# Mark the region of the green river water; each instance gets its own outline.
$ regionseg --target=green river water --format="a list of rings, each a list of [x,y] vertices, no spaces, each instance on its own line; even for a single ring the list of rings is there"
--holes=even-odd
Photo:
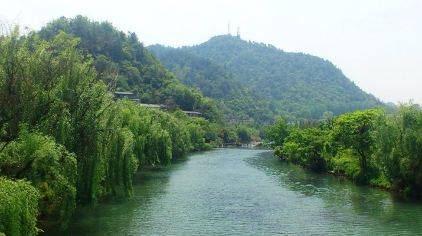
[[[287,235],[422,235],[422,204],[395,200],[390,193],[373,188],[359,186],[337,177],[312,173],[294,165],[282,163],[267,150],[239,149],[217,149],[212,151],[194,154],[168,168],[143,170],[135,177],[134,196],[125,202],[101,204],[94,209],[78,209],[69,229],[65,232],[46,231],[46,235]]]

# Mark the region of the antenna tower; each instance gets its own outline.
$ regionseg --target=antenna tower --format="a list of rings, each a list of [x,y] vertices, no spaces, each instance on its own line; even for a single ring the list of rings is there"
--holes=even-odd
[[[230,33],[230,21],[228,24],[228,35],[232,35]]]

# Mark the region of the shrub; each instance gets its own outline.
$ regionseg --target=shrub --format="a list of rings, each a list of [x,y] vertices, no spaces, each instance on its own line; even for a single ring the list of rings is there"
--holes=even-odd
[[[21,180],[14,181],[0,176],[0,235],[17,236],[27,236],[36,235],[39,230],[36,226],[36,222],[38,213],[38,203],[39,195],[37,190],[28,182]]]
[[[61,145],[56,144],[52,138],[36,133],[29,133],[24,131],[17,140],[10,143],[0,154],[0,166],[1,174],[14,178],[24,178],[30,181],[38,190],[40,194],[40,209],[41,217],[48,218],[59,221],[64,226],[70,218],[75,207],[76,191],[76,178],[77,174],[76,159],[74,154],[70,153]]]

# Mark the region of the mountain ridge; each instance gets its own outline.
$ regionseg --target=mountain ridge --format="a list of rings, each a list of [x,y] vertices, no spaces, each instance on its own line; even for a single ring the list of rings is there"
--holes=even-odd
[[[307,118],[316,119],[321,117],[324,112],[331,112],[336,115],[351,111],[382,106],[382,102],[372,95],[362,90],[348,78],[331,62],[322,58],[304,53],[286,52],[269,44],[246,41],[237,36],[225,35],[211,37],[208,41],[197,45],[174,48],[157,45],[148,46],[149,50],[158,58],[165,67],[182,78],[182,82],[189,86],[199,85],[189,75],[181,73],[175,69],[182,64],[180,60],[181,55],[189,54],[206,60],[223,68],[230,81],[242,83],[245,90],[249,92],[253,100],[257,100],[263,110],[269,111],[272,117],[280,115],[290,119]],[[193,71],[204,72],[194,63],[188,61],[182,66]],[[205,95],[208,89],[198,86]],[[223,100],[217,97],[212,97],[218,100]]]

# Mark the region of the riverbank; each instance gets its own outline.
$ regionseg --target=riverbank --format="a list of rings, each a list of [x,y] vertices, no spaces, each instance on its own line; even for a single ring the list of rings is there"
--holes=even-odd
[[[252,142],[248,143],[225,143],[221,144],[220,148],[252,148],[250,149],[257,148],[261,148],[263,143],[261,142]]]
[[[281,119],[273,126],[269,130],[267,137],[275,153],[280,159],[300,165],[307,169],[318,172],[329,172],[346,176],[355,183],[375,186],[390,190],[402,195],[407,198],[422,199],[422,182],[420,176],[422,169],[421,155],[422,151],[422,112],[416,104],[403,104],[392,112],[381,109],[374,109],[351,112],[320,121],[312,126],[304,126],[288,123]]]
[[[405,201],[413,201],[417,202],[422,203],[422,199],[417,198],[407,197],[406,196],[403,192],[397,190],[401,188],[394,188],[388,184],[387,185],[384,181],[380,184],[376,181],[375,181],[368,183],[360,183],[355,181],[349,176],[344,173],[340,172],[336,172],[332,170],[320,171],[316,172],[302,165],[297,163],[289,162],[278,157],[279,161],[282,162],[290,163],[304,169],[304,170],[316,173],[317,174],[324,174],[328,175],[344,180],[350,181],[356,185],[359,186],[367,186],[373,188],[374,188],[387,192],[392,195],[396,198]]]

